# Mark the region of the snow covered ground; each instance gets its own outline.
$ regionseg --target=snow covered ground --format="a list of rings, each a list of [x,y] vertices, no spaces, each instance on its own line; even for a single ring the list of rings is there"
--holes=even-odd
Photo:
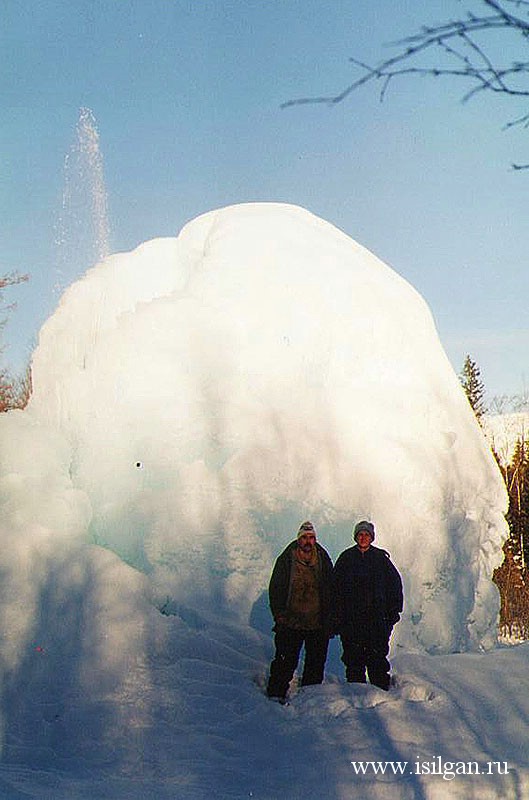
[[[34,394],[27,409],[0,417],[0,679],[0,800],[54,800],[259,798],[269,800],[317,798],[519,798],[528,796],[526,646],[493,650],[499,598],[489,576],[501,560],[506,496],[499,472],[439,342],[429,310],[415,290],[371,254],[331,226],[300,208],[274,204],[252,204],[218,210],[191,222],[177,238],[148,242],[132,253],[112,256],[67,290],[57,310],[43,328],[33,362]],[[268,702],[262,690],[273,646],[265,592],[273,560],[308,517],[334,559],[349,544],[353,522],[368,516],[377,523],[377,543],[389,550],[405,581],[405,611],[392,643],[396,682],[390,692],[344,684],[337,640],[333,640],[325,685],[293,692],[289,706]]]
[[[153,645],[148,653],[128,660],[125,672],[113,682],[96,673],[88,694],[74,681],[79,664],[52,640],[28,655],[17,700],[11,699],[4,741],[4,762],[0,772],[0,796],[5,800],[36,798],[44,800],[126,800],[280,799],[422,798],[524,798],[528,796],[527,732],[529,700],[526,688],[529,645],[478,654],[435,656],[400,653],[394,657],[396,685],[388,694],[370,686],[344,684],[337,641],[333,641],[327,680],[321,687],[294,688],[290,705],[283,707],[266,699],[261,689],[271,649],[269,637],[253,629],[221,624],[218,619],[188,612],[188,621],[160,615],[152,621]],[[385,774],[373,773],[385,765]]]
[[[513,457],[517,443],[520,441],[526,441],[529,435],[529,413],[525,412],[512,412],[503,414],[488,414],[483,417],[483,427],[488,440],[494,449],[503,465],[508,465]]]

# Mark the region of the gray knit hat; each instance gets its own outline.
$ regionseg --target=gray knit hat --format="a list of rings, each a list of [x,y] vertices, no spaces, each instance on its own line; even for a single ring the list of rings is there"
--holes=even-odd
[[[364,531],[368,532],[371,536],[373,541],[375,538],[375,528],[373,523],[368,521],[363,520],[357,523],[354,528],[353,533],[353,541],[357,542],[357,537],[360,532]]]

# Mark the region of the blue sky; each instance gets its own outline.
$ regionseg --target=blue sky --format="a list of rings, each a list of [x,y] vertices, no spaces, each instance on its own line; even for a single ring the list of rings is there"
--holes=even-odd
[[[0,143],[4,161],[0,173],[0,271],[29,272],[30,282],[5,294],[17,303],[4,333],[7,361],[16,366],[27,360],[41,324],[56,304],[57,258],[54,240],[62,193],[64,157],[72,143],[80,106],[89,106],[98,120],[109,203],[112,250],[127,250],[152,237],[176,235],[186,221],[213,208],[239,202],[263,200],[296,203],[327,219],[379,256],[416,287],[429,304],[448,355],[458,372],[468,351],[479,364],[489,395],[521,393],[529,380],[529,325],[526,308],[529,174],[511,171],[510,163],[529,161],[529,133],[522,128],[501,130],[505,122],[526,110],[501,98],[483,96],[463,105],[460,101],[464,88],[452,82],[417,79],[395,84],[381,104],[375,87],[365,87],[336,107],[318,105],[280,109],[281,103],[292,98],[338,92],[358,75],[348,60],[351,55],[374,63],[393,50],[387,44],[429,22],[443,21],[473,4],[468,0],[400,0],[203,0],[4,0],[0,10]],[[81,265],[72,265],[72,278],[81,271]]]

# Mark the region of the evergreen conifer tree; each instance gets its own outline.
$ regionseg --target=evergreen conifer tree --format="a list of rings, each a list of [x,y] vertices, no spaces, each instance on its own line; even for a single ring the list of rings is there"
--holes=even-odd
[[[479,422],[486,410],[485,401],[485,389],[484,384],[481,379],[480,370],[476,363],[467,354],[462,371],[459,377],[462,386],[477,419]]]
[[[509,509],[506,517],[508,521],[514,554],[518,560],[522,569],[526,568],[529,555],[529,443],[522,437],[517,443],[513,457],[506,471],[506,483],[509,495]]]

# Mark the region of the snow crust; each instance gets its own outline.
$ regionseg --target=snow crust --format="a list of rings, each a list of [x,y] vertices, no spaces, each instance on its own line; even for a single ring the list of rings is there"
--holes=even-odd
[[[426,303],[399,275],[337,229],[300,208],[278,204],[248,204],[208,213],[188,224],[177,238],[153,240],[128,253],[107,258],[66,291],[57,310],[43,327],[33,361],[34,393],[28,409],[0,417],[0,533],[2,537],[0,601],[3,748],[7,797],[110,797],[203,798],[350,797],[348,757],[361,739],[396,753],[441,748],[430,755],[455,753],[448,736],[454,708],[464,709],[473,669],[495,661],[430,660],[422,655],[484,649],[495,644],[498,598],[490,576],[501,559],[506,501],[502,479],[441,345]],[[405,581],[405,612],[393,642],[404,679],[389,699],[370,686],[356,695],[340,683],[341,667],[335,654],[328,684],[298,696],[292,708],[271,707],[259,691],[272,649],[266,589],[273,560],[308,517],[333,558],[350,544],[351,528],[360,517],[375,520],[378,544],[389,550]],[[301,757],[307,724],[314,734],[310,752],[332,762],[296,786],[286,754],[290,740]],[[495,752],[492,732],[485,743],[467,719],[460,731],[475,758]],[[423,780],[390,787],[392,797],[430,797]],[[467,677],[436,706],[437,690],[456,665]],[[478,785],[504,792],[509,779],[488,777]],[[369,787],[373,797],[389,796],[378,779]],[[478,701],[491,702],[492,677]],[[61,790],[53,789],[53,774],[61,774]],[[19,766],[30,761],[32,772],[25,777]],[[270,779],[270,760],[279,768]]]

